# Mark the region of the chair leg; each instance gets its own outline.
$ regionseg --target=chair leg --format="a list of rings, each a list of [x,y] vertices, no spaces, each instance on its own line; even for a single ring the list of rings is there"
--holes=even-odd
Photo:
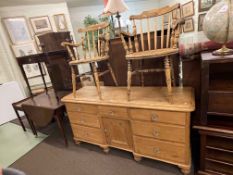
[[[169,101],[172,102],[172,93],[171,95],[172,91],[171,78],[171,69],[170,64],[169,57],[166,57],[164,63],[165,67],[165,71],[166,81],[168,92],[169,97]]]
[[[144,87],[144,73],[142,72],[140,73],[141,77],[141,86]],[[142,59],[140,62],[140,66],[141,68],[139,69],[143,70],[143,67],[144,63]]]
[[[130,101],[131,88],[131,84],[132,72],[132,67],[130,59],[128,62],[128,66],[127,79],[127,93],[128,101]]]
[[[100,100],[102,100],[102,97],[100,87],[99,77],[95,63],[91,63],[92,68],[94,76],[95,82],[96,82],[97,92]]]
[[[176,83],[174,69],[173,58],[171,55],[170,60],[171,73],[172,85],[172,86],[176,86]]]
[[[73,66],[71,66],[72,78],[73,94],[73,97],[76,98],[76,76],[75,71]]]
[[[116,86],[118,86],[118,82],[117,81],[113,70],[109,62],[107,62],[107,66],[109,70],[115,85]]]

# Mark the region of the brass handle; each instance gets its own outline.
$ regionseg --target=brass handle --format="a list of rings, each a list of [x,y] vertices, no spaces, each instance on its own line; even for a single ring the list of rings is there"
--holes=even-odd
[[[159,148],[155,148],[153,149],[154,153],[159,154],[160,153],[160,149]]]
[[[152,114],[151,119],[153,122],[159,121],[158,120],[159,118],[157,114]]]
[[[158,130],[154,130],[153,133],[154,138],[155,137],[159,137],[159,131]]]

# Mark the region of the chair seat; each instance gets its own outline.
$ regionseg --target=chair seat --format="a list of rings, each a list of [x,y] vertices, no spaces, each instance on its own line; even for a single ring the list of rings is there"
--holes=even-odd
[[[162,49],[150,50],[137,52],[126,55],[126,59],[128,60],[147,59],[158,58],[167,56],[174,55],[178,53],[179,53],[179,49],[177,48],[178,49],[169,48],[166,48]]]
[[[78,60],[70,61],[69,64],[72,65],[83,64],[88,63],[97,62],[109,59],[109,58],[108,54],[107,56],[100,56],[92,58],[85,58],[87,59],[82,58]]]

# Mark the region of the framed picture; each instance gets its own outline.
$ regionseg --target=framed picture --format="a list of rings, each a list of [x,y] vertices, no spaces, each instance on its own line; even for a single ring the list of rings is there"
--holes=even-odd
[[[20,44],[30,42],[32,38],[31,39],[30,31],[29,31],[27,22],[25,17],[10,17],[8,18],[3,18],[2,21],[6,29],[13,44]]]
[[[203,21],[206,14],[205,12],[204,14],[200,14],[198,18],[198,31],[203,31]]]
[[[180,19],[181,17],[181,13],[180,9],[175,9],[177,10],[173,10],[172,13],[172,18],[175,19]]]
[[[40,17],[31,17],[30,20],[32,27],[35,33],[35,34],[47,32],[52,31],[52,29],[49,18],[48,16],[42,16]]]
[[[38,51],[40,51],[41,53],[42,49],[38,36],[40,35],[34,35],[34,37],[33,38],[36,44]]]
[[[183,26],[183,30],[185,33],[189,32],[193,32],[194,30],[194,23],[193,18],[190,18],[185,20],[185,24]]]
[[[193,16],[194,14],[194,2],[193,1],[189,1],[191,2],[186,3],[181,6],[182,16],[182,17],[186,18],[187,17]]]
[[[17,45],[12,45],[12,49],[14,53],[15,57],[20,57],[30,55],[36,54],[37,52],[36,48],[34,44],[34,42],[30,42],[28,43]]]
[[[216,0],[199,0],[199,4],[198,11],[201,12],[209,10],[216,2]]]
[[[68,29],[67,26],[67,24],[66,19],[64,14],[57,14],[55,15],[54,16],[54,20],[56,25],[57,31],[64,31]]]
[[[24,64],[23,67],[25,73],[28,79],[29,78],[35,78],[39,76],[41,76],[41,74],[38,63],[33,63],[31,64]],[[45,75],[46,75],[45,66],[44,64],[41,64],[42,74]]]

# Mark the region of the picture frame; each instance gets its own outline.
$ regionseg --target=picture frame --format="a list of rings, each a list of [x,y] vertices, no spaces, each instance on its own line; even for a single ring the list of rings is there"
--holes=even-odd
[[[198,7],[198,11],[201,12],[208,11],[216,2],[216,0],[199,0],[198,3],[199,3]]]
[[[65,14],[57,14],[52,17],[54,17],[54,21],[56,26],[57,31],[67,31],[68,30],[67,23],[66,19]]]
[[[203,21],[206,14],[206,13],[202,14],[199,14],[198,19],[198,31],[203,31]]]
[[[31,55],[36,54],[37,52],[34,42],[30,42],[26,43],[17,45],[13,45],[11,46],[14,54],[16,56],[14,57],[19,57]]]
[[[183,32],[185,33],[189,32],[193,32],[194,30],[194,22],[193,18],[190,18],[185,20],[185,24],[183,26]]]
[[[42,49],[41,44],[38,37],[39,36],[41,35],[34,35],[33,38],[37,47],[37,50],[40,52],[42,52]]]
[[[31,39],[31,34],[29,30],[27,21],[25,17],[24,16],[21,16],[17,17],[11,17],[3,18],[2,21],[6,30],[7,31],[9,36],[12,43],[13,44],[20,44],[30,42],[32,38]]]
[[[179,9],[175,9],[177,10],[173,10],[172,13],[172,19],[180,19],[181,17],[181,10]]]
[[[186,3],[181,6],[182,17],[185,18],[193,16],[195,14],[194,9],[194,2],[192,1],[190,1]]]
[[[52,31],[52,27],[48,16],[40,16],[38,17],[32,17],[28,19],[30,19],[31,25],[35,34],[38,34],[47,32]]]
[[[45,76],[46,74],[44,62],[43,64],[39,63],[30,63],[32,64],[24,64],[23,67],[25,73],[27,78],[30,79],[35,78],[41,76],[41,71],[40,73],[39,65],[37,64],[41,64],[42,75]]]

